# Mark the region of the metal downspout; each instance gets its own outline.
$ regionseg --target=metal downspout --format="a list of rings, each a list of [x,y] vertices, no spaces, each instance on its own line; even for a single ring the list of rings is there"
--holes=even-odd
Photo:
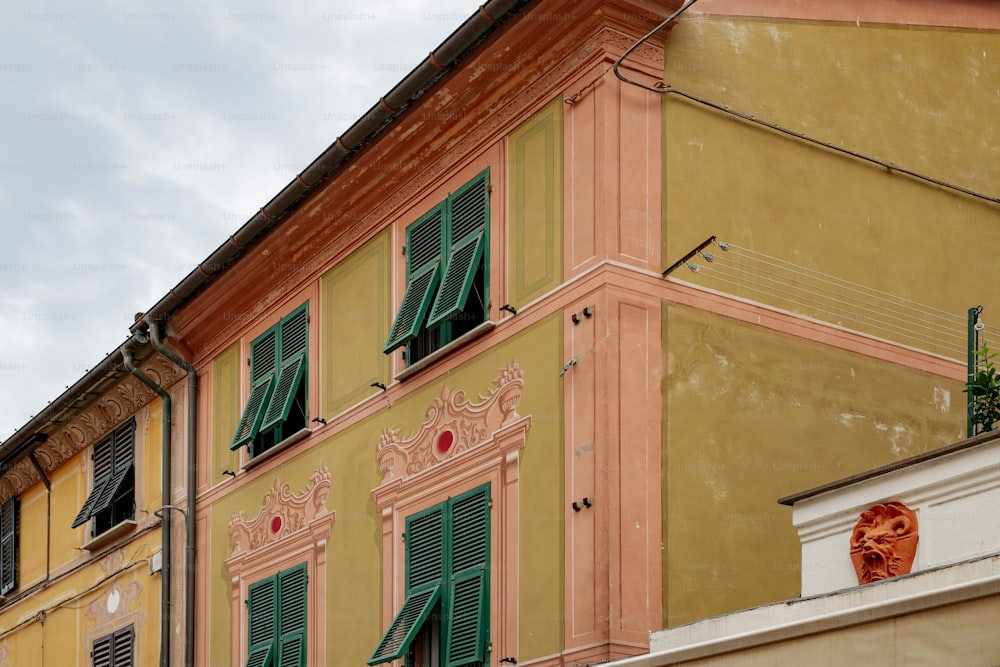
[[[171,450],[172,402],[167,391],[135,366],[130,347],[126,342],[120,349],[125,365],[131,373],[154,391],[163,401],[161,473],[162,505],[171,505]],[[171,562],[170,511],[160,512],[162,535],[162,548],[164,555],[161,577],[160,667],[170,667],[170,606]]]
[[[188,379],[186,434],[187,464],[186,484],[187,490],[187,504],[185,518],[186,537],[185,556],[185,627],[185,649],[184,664],[188,667],[194,667],[195,611],[195,569],[196,535],[195,517],[197,456],[196,437],[197,400],[198,382],[196,369],[176,352],[163,344],[159,332],[159,327],[154,324],[150,328],[151,342],[157,351],[178,366],[186,371]]]

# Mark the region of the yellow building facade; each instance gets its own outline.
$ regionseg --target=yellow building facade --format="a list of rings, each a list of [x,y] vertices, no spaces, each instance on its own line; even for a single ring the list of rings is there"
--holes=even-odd
[[[6,495],[21,502],[20,554],[48,543],[49,566],[22,562],[18,586],[0,609],[0,651],[28,652],[61,622],[76,638],[51,648],[52,663],[132,626],[135,662],[218,666],[413,665],[587,664],[646,653],[651,631],[798,595],[798,542],[779,497],[956,440],[964,434],[965,310],[981,303],[987,315],[1000,305],[982,278],[1000,247],[999,204],[989,193],[998,148],[986,135],[1000,71],[990,58],[998,18],[976,1],[959,20],[936,3],[922,12],[888,0],[864,16],[775,2],[696,1],[663,27],[678,2],[490,1],[203,263],[136,321],[128,344],[172,402],[126,369],[94,394],[89,374],[49,411],[0,446]],[[92,551],[74,522],[98,479],[88,467],[95,443],[135,417],[135,527]],[[163,432],[173,433],[170,494],[162,495]],[[916,326],[940,312],[956,316],[928,335]],[[131,391],[144,397],[114,412],[105,401]],[[173,563],[174,583],[163,588],[157,556]],[[73,443],[63,458],[43,459],[57,441]],[[164,608],[174,639],[160,643]],[[984,264],[969,271],[973,248]],[[946,92],[931,77],[948,74]]]

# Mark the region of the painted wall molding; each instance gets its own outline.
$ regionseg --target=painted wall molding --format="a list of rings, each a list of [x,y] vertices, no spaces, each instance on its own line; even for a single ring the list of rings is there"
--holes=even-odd
[[[331,476],[328,467],[324,465],[313,472],[306,488],[299,492],[292,491],[291,486],[276,477],[271,488],[265,492],[258,507],[250,518],[245,509],[234,510],[228,529],[233,552],[225,562],[232,584],[231,618],[233,627],[231,660],[234,667],[245,664],[248,650],[248,619],[243,602],[247,599],[249,585],[302,563],[307,564],[309,630],[307,634],[307,664],[326,664],[326,625],[323,621],[326,609],[326,572],[327,544],[336,514],[326,508]]]
[[[500,371],[494,381],[495,387],[473,400],[467,400],[465,392],[444,387],[440,396],[428,407],[425,420],[413,435],[400,439],[398,427],[385,429],[376,452],[383,482],[371,492],[382,517],[382,612],[383,628],[387,627],[405,599],[405,548],[402,538],[406,517],[484,483],[489,483],[492,503],[490,532],[491,538],[490,569],[490,633],[494,656],[518,655],[518,587],[519,455],[525,444],[532,417],[519,415],[517,411],[523,387],[523,372],[515,361]]]

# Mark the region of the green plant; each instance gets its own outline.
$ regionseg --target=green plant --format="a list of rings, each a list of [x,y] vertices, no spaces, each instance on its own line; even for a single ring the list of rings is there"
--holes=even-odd
[[[963,391],[971,396],[972,400],[971,421],[974,427],[974,432],[978,433],[993,430],[1000,421],[1000,371],[996,368],[994,360],[1000,353],[992,352],[984,345],[975,353],[979,362],[971,375]]]

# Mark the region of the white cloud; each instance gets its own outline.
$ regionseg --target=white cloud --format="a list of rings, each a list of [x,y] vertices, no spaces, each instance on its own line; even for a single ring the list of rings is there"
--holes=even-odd
[[[410,1],[403,9],[387,1],[339,0],[335,3],[307,0],[280,6],[262,0],[217,2],[104,0],[83,4],[63,0],[12,2],[0,9],[0,231],[0,441],[12,433],[124,340],[134,313],[149,308],[318,155],[467,18],[481,3],[467,0]]]

